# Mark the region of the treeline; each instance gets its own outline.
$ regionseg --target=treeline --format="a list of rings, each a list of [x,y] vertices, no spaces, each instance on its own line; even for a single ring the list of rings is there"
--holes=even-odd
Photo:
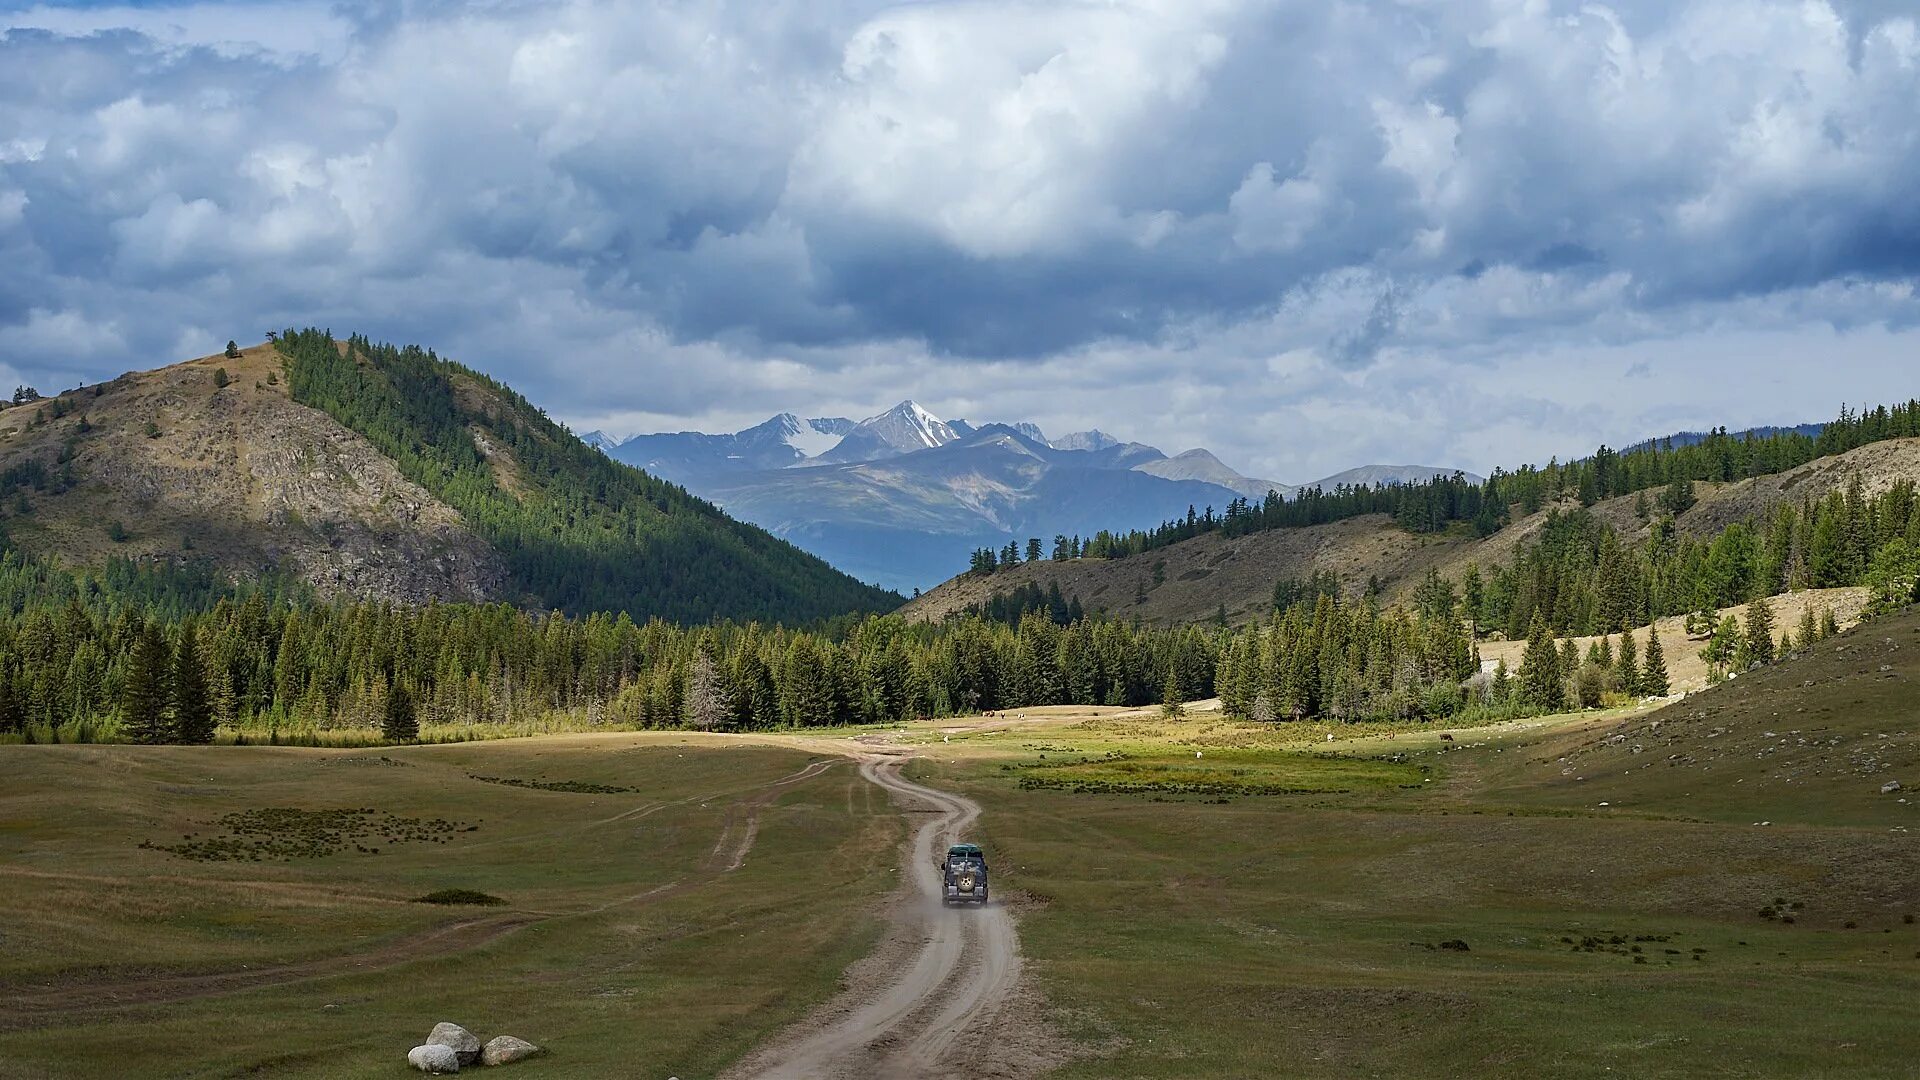
[[[406,476],[458,510],[465,521],[502,554],[518,590],[546,606],[579,615],[608,610],[685,622],[730,618],[802,623],[850,612],[889,610],[903,601],[897,594],[865,585],[758,528],[732,520],[710,504],[587,447],[510,388],[416,346],[397,347],[356,336],[339,343],[326,330],[288,330],[275,337],[295,400],[326,412],[392,458]]]
[[[288,602],[257,591],[176,615],[110,590],[92,597],[37,586],[12,594],[29,598],[0,617],[0,732],[82,730],[84,737],[123,737],[146,741],[205,741],[219,728],[241,731],[383,730],[402,739],[422,726],[515,723],[561,716],[579,724],[721,729],[866,723],[1051,704],[1148,705],[1170,692],[1189,699],[1210,696],[1220,641],[1202,630],[1146,630],[1084,618],[1065,626],[1035,612],[1010,625],[975,618],[937,626],[911,626],[898,616],[874,616],[853,624],[843,638],[745,622],[686,629],[658,619],[639,624],[626,615],[533,614],[504,605],[401,607],[388,604]],[[8,554],[4,564],[27,576],[18,555]]]
[[[1089,538],[1056,536],[1049,558],[1126,558],[1216,531],[1232,536],[1273,529],[1319,525],[1370,514],[1386,514],[1407,530],[1431,534],[1464,523],[1483,537],[1504,528],[1513,507],[1530,514],[1560,500],[1577,499],[1584,507],[1609,498],[1647,492],[1651,509],[1678,514],[1691,506],[1694,482],[1723,483],[1787,471],[1816,459],[1888,439],[1920,437],[1920,400],[1858,412],[1845,408],[1815,436],[1793,429],[1731,434],[1723,427],[1686,446],[1659,439],[1622,453],[1603,445],[1592,456],[1570,462],[1497,471],[1477,485],[1458,473],[1412,484],[1310,488],[1287,500],[1271,492],[1260,502],[1237,497],[1222,508],[1189,508],[1186,516],[1147,530],[1102,531]],[[1021,560],[1018,545],[982,549],[974,553],[969,570],[979,575]],[[1039,539],[1029,539],[1027,562],[1039,555]]]

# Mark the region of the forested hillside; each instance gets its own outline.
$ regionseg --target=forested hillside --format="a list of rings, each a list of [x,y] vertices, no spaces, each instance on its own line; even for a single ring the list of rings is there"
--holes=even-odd
[[[605,611],[691,622],[723,617],[808,621],[861,610],[886,610],[900,598],[860,583],[757,528],[734,521],[709,504],[589,448],[506,386],[418,347],[397,347],[354,337],[339,343],[323,330],[285,332],[278,340],[295,400],[319,409],[369,440],[410,478],[459,511],[469,526],[499,551],[517,588],[544,605],[577,614]]]
[[[1376,514],[1389,515],[1402,529],[1433,534],[1467,522],[1478,535],[1489,536],[1506,525],[1514,508],[1528,515],[1569,496],[1587,507],[1605,499],[1660,490],[1659,507],[1675,514],[1692,506],[1691,484],[1724,483],[1783,473],[1818,459],[1886,440],[1920,437],[1920,399],[1857,413],[1843,407],[1838,418],[1809,435],[1809,427],[1753,430],[1734,437],[1723,427],[1693,441],[1668,439],[1640,444],[1624,454],[1602,445],[1592,456],[1563,464],[1525,465],[1511,472],[1499,469],[1478,484],[1461,475],[1437,476],[1422,483],[1306,489],[1286,500],[1271,492],[1265,500],[1233,499],[1222,507],[1190,508],[1185,519],[1165,522],[1156,529],[1055,537],[1051,558],[1124,558],[1163,548],[1215,531],[1232,537],[1271,529],[1307,527]],[[993,570],[999,553],[989,550],[976,554],[973,570]]]
[[[976,557],[975,567],[907,605],[910,618],[942,618],[1025,588],[1055,589],[1087,609],[1164,624],[1223,617],[1232,623],[1262,617],[1304,582],[1331,580],[1343,594],[1402,603],[1429,573],[1439,573],[1473,596],[1471,615],[1483,630],[1524,636],[1538,606],[1558,633],[1594,633],[1624,611],[1643,624],[1648,618],[1731,604],[1791,589],[1866,585],[1877,560],[1902,561],[1901,550],[1885,550],[1895,537],[1920,547],[1920,534],[1912,533],[1912,484],[1920,478],[1920,439],[1875,437],[1852,449],[1789,469],[1729,482],[1674,479],[1657,488],[1586,502],[1577,488],[1548,491],[1536,511],[1515,503],[1507,524],[1487,534],[1461,521],[1439,532],[1408,529],[1383,513],[1300,527],[1250,529],[1200,522],[1191,538],[1126,557],[1075,556],[1072,537],[1055,537],[1052,558],[1036,537],[1023,545]],[[1767,460],[1758,439],[1722,441],[1721,465]],[[1385,490],[1347,494],[1354,499],[1416,497]],[[1717,445],[1708,442],[1673,454],[1704,453]],[[1776,447],[1793,447],[1802,436],[1781,436]],[[1865,434],[1887,430],[1876,421]],[[1459,482],[1442,481],[1428,493]]]

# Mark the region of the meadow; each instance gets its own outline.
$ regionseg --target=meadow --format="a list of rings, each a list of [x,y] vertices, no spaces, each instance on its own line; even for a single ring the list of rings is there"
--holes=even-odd
[[[884,798],[838,757],[775,747],[697,745],[698,737],[615,734],[355,751],[260,747],[19,746],[0,751],[0,1073],[11,1076],[361,1076],[399,1070],[404,1053],[440,1019],[530,1039],[549,1050],[516,1076],[709,1075],[834,989],[841,969],[867,949],[902,825]],[[501,902],[485,905],[417,902],[455,889]]]
[[[1416,723],[1250,725],[1210,712],[1078,708],[802,733],[565,735],[399,748],[20,746],[0,750],[0,1074],[352,1076],[396,1067],[403,1050],[441,1018],[547,1045],[525,1076],[713,1075],[831,993],[878,936],[910,815],[857,775],[849,756],[912,753],[909,776],[978,800],[998,896],[1013,904],[1027,972],[1054,1029],[1077,1048],[1056,1075],[1910,1076],[1920,1048],[1911,1002],[1920,999],[1919,717],[1912,708],[1920,616],[1878,621],[1727,685],[1674,702],[1448,728]]]

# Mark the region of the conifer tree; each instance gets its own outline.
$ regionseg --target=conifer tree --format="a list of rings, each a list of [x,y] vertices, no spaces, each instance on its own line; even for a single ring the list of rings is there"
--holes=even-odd
[[[1631,696],[1640,695],[1641,675],[1635,640],[1631,632],[1627,631],[1621,634],[1619,647],[1617,651],[1617,672],[1622,691]]]
[[[175,741],[192,745],[211,743],[214,735],[214,719],[208,692],[205,669],[199,654],[196,629],[190,624],[182,629],[173,664],[171,695],[172,709],[172,734]]]
[[[1757,598],[1748,604],[1746,611],[1746,635],[1745,651],[1749,660],[1770,665],[1775,659],[1775,643],[1773,637],[1773,618],[1771,609],[1766,600]]]
[[[1656,628],[1650,630],[1639,686],[1642,693],[1649,696],[1664,697],[1671,693],[1670,681],[1664,658],[1664,652]]]
[[[387,692],[383,713],[382,735],[389,742],[408,742],[416,740],[419,734],[417,711],[412,694],[405,683],[396,679]]]
[[[1522,659],[1519,675],[1523,699],[1546,711],[1558,711],[1565,703],[1565,678],[1562,667],[1562,659],[1544,617],[1537,614]]]
[[[1162,692],[1162,714],[1167,717],[1180,717],[1186,713],[1182,699],[1182,691],[1177,669],[1174,665],[1169,665]]]
[[[1811,645],[1819,639],[1819,631],[1812,605],[1810,601],[1803,609],[1799,627],[1798,642],[1803,648]]]
[[[149,623],[141,631],[129,655],[122,686],[122,724],[128,736],[138,743],[158,744],[168,742],[172,734],[167,716],[167,706],[170,695],[171,652],[157,624]]]

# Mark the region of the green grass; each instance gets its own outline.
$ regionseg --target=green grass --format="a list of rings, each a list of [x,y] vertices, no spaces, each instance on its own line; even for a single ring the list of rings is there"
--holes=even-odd
[[[744,835],[729,809],[817,756],[777,747],[712,746],[662,735],[554,738],[356,752],[258,747],[33,746],[0,754],[0,1000],[10,1005],[0,1029],[0,1071],[10,1075],[357,1076],[401,1071],[405,1052],[443,1018],[487,1035],[511,1033],[548,1047],[545,1058],[514,1067],[516,1076],[711,1075],[773,1029],[834,991],[840,971],[872,942],[901,821],[847,764],[772,792],[745,865],[728,874],[713,866],[717,839]],[[325,976],[180,1001],[106,1009],[76,1008],[22,1018],[36,995],[62,989],[308,964]],[[198,842],[266,809],[289,819],[302,850],[286,860],[200,861],[148,845]],[[476,946],[371,972],[331,963],[478,919],[509,919],[525,925]],[[507,786],[470,779],[468,772],[637,789],[614,794]],[[458,821],[478,826],[392,846],[389,816],[406,821]],[[413,902],[433,895],[500,897],[498,908]],[[384,834],[347,835],[368,809]]]

